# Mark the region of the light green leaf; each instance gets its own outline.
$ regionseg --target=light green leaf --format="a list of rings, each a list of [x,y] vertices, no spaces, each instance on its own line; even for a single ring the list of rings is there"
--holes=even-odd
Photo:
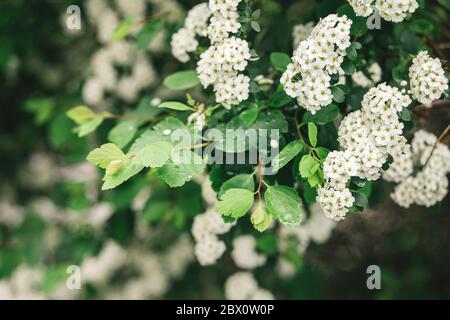
[[[272,165],[275,171],[277,171],[283,167],[293,159],[298,153],[302,151],[303,147],[304,147],[302,142],[298,140],[295,140],[290,143],[283,148],[281,152],[277,155],[276,155],[272,161]]]
[[[317,127],[313,122],[309,122],[308,125],[308,135],[310,143],[312,147],[316,147],[317,143]]]
[[[291,58],[286,53],[280,52],[273,52],[270,56],[271,63],[274,68],[279,71],[284,72],[287,68],[287,67],[291,62]]]
[[[261,202],[260,202],[258,206],[251,216],[251,221],[255,229],[260,232],[267,230],[272,220],[272,216],[268,213],[266,209]]]
[[[173,147],[172,143],[165,141],[158,141],[149,144],[144,147],[136,152],[135,156],[132,161],[137,164],[142,165],[146,167],[150,167],[155,168],[163,166],[169,160]]]
[[[311,155],[308,154],[303,156],[300,162],[299,168],[300,172],[300,174],[303,178],[307,178],[312,176],[315,173],[311,173],[311,171],[316,164],[316,162]]]
[[[94,112],[89,108],[86,106],[83,105],[75,107],[67,111],[67,116],[77,124],[80,125],[92,119],[96,116],[96,113]]]
[[[161,108],[164,108],[181,111],[194,110],[193,108],[186,105],[182,103],[174,101],[170,101],[162,103],[157,107]]]
[[[97,165],[101,168],[105,169],[112,161],[117,160],[122,160],[126,157],[122,150],[115,145],[111,143],[107,143],[95,149],[88,154],[87,159],[90,163]]]
[[[163,25],[163,21],[160,19],[153,19],[148,22],[145,25],[139,32],[136,39],[136,47],[138,50],[142,50],[146,49],[154,38],[161,32]]]
[[[227,190],[235,188],[246,189],[252,192],[254,192],[255,189],[254,176],[250,174],[241,174],[235,176],[228,180],[224,182],[220,189],[219,193],[219,197],[224,194]]]
[[[135,22],[133,18],[127,18],[120,23],[115,30],[111,38],[112,41],[118,41],[123,39],[126,37],[133,31]]]
[[[182,186],[188,181],[192,179],[193,175],[202,173],[206,165],[206,160],[201,158],[200,156],[193,152],[189,150],[180,150],[178,155],[172,157],[170,162],[157,169],[158,176],[164,180],[169,186],[173,188]]]
[[[230,216],[234,218],[238,218],[243,216],[249,211],[253,204],[254,200],[254,194],[250,191],[246,189],[228,189],[220,198],[220,200],[216,206],[215,210],[220,214],[224,216]]]
[[[301,220],[301,200],[296,191],[290,187],[279,185],[274,186],[270,186],[267,190],[265,194],[265,201],[268,212],[278,219],[284,224],[291,226],[296,226],[300,224]]]
[[[170,75],[164,79],[164,85],[170,89],[175,90],[185,90],[194,87],[200,83],[195,70],[187,70],[185,71],[181,71]]]

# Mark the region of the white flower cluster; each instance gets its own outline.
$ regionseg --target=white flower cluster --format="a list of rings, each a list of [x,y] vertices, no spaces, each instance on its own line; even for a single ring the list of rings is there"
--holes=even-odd
[[[347,185],[351,177],[358,177],[362,179],[375,180],[380,178],[383,165],[386,161],[389,154],[394,157],[406,152],[406,139],[401,135],[404,125],[399,121],[398,114],[411,103],[411,97],[399,90],[384,83],[370,89],[363,97],[361,110],[350,113],[341,122],[338,133],[338,139],[344,151],[333,151],[327,157],[324,163],[324,169],[325,185],[319,189],[317,199],[324,210],[326,216],[338,221],[344,219],[349,209],[353,204],[355,200]]]
[[[293,48],[296,48],[300,43],[302,41],[308,38],[310,35],[314,27],[314,22],[309,22],[305,24],[299,24],[295,26],[294,26],[292,35],[293,39]]]
[[[369,74],[368,78],[362,71],[358,71],[352,74],[352,79],[354,83],[358,86],[365,88],[368,88],[373,86],[382,80],[382,70],[379,64],[375,62],[370,65],[367,70]]]
[[[237,237],[233,241],[233,249],[231,253],[231,256],[236,265],[237,266],[244,269],[252,269],[256,268],[265,264],[267,260],[266,256],[257,252],[256,249],[256,241],[254,237],[250,235],[246,235]]]
[[[83,281],[96,284],[100,284],[105,283],[112,274],[119,268],[124,264],[127,258],[127,252],[121,247],[113,241],[108,241],[98,256],[94,256],[86,258],[82,263],[81,268],[83,275]]]
[[[225,223],[220,215],[209,209],[208,211],[195,217],[192,227],[192,234],[196,242],[195,247],[195,254],[199,262],[202,266],[215,264],[218,259],[222,256],[226,248],[225,243],[218,238],[218,235],[226,233],[235,225],[230,223]]]
[[[408,14],[412,14],[419,6],[417,0],[352,0],[348,0],[349,3],[353,8],[357,16],[369,17],[374,11],[373,3],[375,2],[375,7],[379,13],[381,17],[387,21],[396,22],[400,22],[404,20]]]
[[[15,205],[6,200],[2,199],[0,201],[0,225],[4,225],[8,226],[13,227],[17,226],[21,224],[24,218],[24,208]]]
[[[340,17],[334,14],[331,14],[320,21],[314,28],[310,36],[299,44],[293,55],[293,63],[289,64],[286,71],[283,74],[280,80],[287,94],[292,97],[297,99],[299,105],[310,111],[314,114],[322,107],[331,104],[333,96],[331,90],[331,75],[337,74],[346,54],[346,50],[350,45],[350,30],[352,21],[345,16]]]
[[[197,64],[197,71],[201,83],[206,88],[212,85],[216,96],[216,102],[228,108],[249,98],[250,78],[240,73],[244,71],[251,56],[248,42],[231,35],[238,31],[241,25],[238,21],[237,7],[241,0],[210,0],[208,5],[204,4],[197,5],[190,11],[182,29],[173,35],[171,43],[173,55],[182,62],[187,62],[189,58],[189,53],[197,50],[198,42],[194,36],[207,36],[212,45],[202,53]]]
[[[208,7],[207,3],[202,3],[195,6],[189,11],[183,27],[176,32],[172,37],[171,41],[172,55],[179,61],[184,63],[190,60],[189,53],[194,52],[198,46],[198,42],[195,37],[197,35],[202,36],[206,35],[207,24],[211,13]]]
[[[426,51],[422,51],[415,57],[411,66],[409,69],[410,85],[413,97],[417,99],[421,103],[427,106],[431,107],[431,103],[435,100],[440,98],[443,93],[449,88],[447,76],[445,76],[445,72],[439,59],[430,57]]]
[[[361,16],[366,17],[372,14],[373,12],[372,4],[373,0],[348,0],[349,3],[353,8],[357,16]]]
[[[133,102],[137,100],[140,91],[156,82],[156,74],[152,65],[144,53],[136,53],[131,43],[124,41],[111,43],[99,49],[94,55],[91,62],[91,75],[86,82],[83,88],[83,98],[85,102],[91,105],[96,106],[103,102],[107,93],[115,92],[121,98],[127,102]],[[130,69],[130,73],[120,73],[116,70],[116,66]]]
[[[399,171],[398,167],[405,166],[400,162],[408,162],[407,166],[413,167],[415,162],[422,166],[422,170],[415,175],[412,175],[412,169],[409,176],[403,176],[399,185],[397,185],[394,191],[391,195],[392,199],[399,205],[406,208],[410,207],[414,203],[420,205],[429,207],[444,199],[448,191],[448,182],[447,175],[450,171],[450,151],[448,147],[442,143],[438,143],[435,148],[431,157],[430,155],[437,140],[436,136],[423,130],[419,130],[415,134],[411,144],[412,153],[409,153],[409,157],[405,157],[401,159],[395,159],[387,173],[392,170]],[[393,175],[385,175],[384,178],[389,181],[394,181],[399,182],[400,179],[391,179]],[[425,166],[428,159],[429,163]]]
[[[226,281],[225,286],[225,296],[227,300],[274,300],[273,294],[264,289],[260,288],[256,280],[252,274],[248,272],[237,272],[229,277]]]

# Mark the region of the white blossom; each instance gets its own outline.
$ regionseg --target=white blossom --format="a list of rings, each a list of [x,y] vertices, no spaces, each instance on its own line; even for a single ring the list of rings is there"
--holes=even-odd
[[[244,269],[253,269],[260,266],[265,265],[267,258],[264,254],[259,254],[256,250],[256,241],[254,237],[250,235],[245,235],[237,237],[233,240],[233,249],[231,253],[231,256],[236,265],[237,266]]]
[[[333,96],[331,90],[331,75],[339,73],[341,63],[346,55],[346,50],[350,45],[350,30],[352,21],[345,16],[340,17],[336,15],[332,14],[323,19],[316,25],[307,39],[301,42],[293,54],[292,63],[288,65],[287,69],[283,74],[280,80],[284,87],[285,92],[290,96],[297,99],[298,104],[314,114],[324,106],[329,105],[332,101]]]

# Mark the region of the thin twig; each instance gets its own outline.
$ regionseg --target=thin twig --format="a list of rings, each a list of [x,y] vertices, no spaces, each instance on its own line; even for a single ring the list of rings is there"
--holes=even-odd
[[[424,168],[426,167],[430,160],[437,146],[442,140],[446,135],[449,132],[450,128],[450,123],[446,128],[441,134],[434,144],[430,154],[428,157],[428,158],[425,163]]]

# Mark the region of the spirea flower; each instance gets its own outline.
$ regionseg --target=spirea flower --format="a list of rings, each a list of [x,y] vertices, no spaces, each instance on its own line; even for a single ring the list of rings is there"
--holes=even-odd
[[[206,36],[207,23],[211,13],[206,3],[202,3],[195,6],[189,11],[184,23],[184,26],[180,29],[172,36],[171,43],[172,55],[179,61],[184,63],[190,60],[189,54],[195,51],[199,45],[195,35]]]
[[[387,21],[394,22],[398,23],[402,21],[406,18],[408,14],[413,14],[419,6],[417,0],[376,0],[375,5],[381,17]]]
[[[323,168],[325,183],[319,190],[317,199],[323,209],[326,216],[338,221],[344,219],[349,209],[353,204],[355,200],[347,185],[351,177],[357,177],[361,179],[376,180],[380,178],[383,164],[387,161],[389,154],[395,159],[407,156],[408,150],[406,140],[402,135],[403,125],[399,120],[398,114],[411,103],[411,98],[406,94],[398,89],[382,83],[376,87],[372,88],[365,94],[361,103],[361,109],[349,114],[342,120],[338,130],[338,140],[344,151],[332,151],[325,160]],[[403,168],[397,168],[387,174],[387,176],[406,175],[412,168],[408,164]]]
[[[353,7],[354,10],[356,15],[359,16],[367,17],[373,13],[373,11],[372,4],[373,0],[348,0],[349,4]]]
[[[433,101],[439,99],[444,92],[448,89],[448,80],[446,76],[440,60],[437,58],[430,57],[426,51],[422,51],[413,59],[413,63],[409,69],[410,85],[413,96],[421,103],[429,107]]]
[[[347,0],[354,10],[356,15],[359,16],[367,17],[373,13],[374,11],[373,5],[375,4],[375,7],[379,13],[381,17],[387,21],[394,22],[401,22],[406,18],[408,14],[412,14],[419,6],[417,0],[351,0]]]
[[[280,80],[284,87],[285,92],[290,96],[297,99],[299,105],[310,111],[314,114],[322,107],[331,104],[333,96],[331,90],[331,76],[339,72],[341,63],[346,55],[345,49],[350,46],[350,30],[352,21],[345,16],[340,17],[333,14],[324,18],[316,25],[307,39],[301,42],[293,54],[292,63],[288,65],[287,69],[283,74]]]

